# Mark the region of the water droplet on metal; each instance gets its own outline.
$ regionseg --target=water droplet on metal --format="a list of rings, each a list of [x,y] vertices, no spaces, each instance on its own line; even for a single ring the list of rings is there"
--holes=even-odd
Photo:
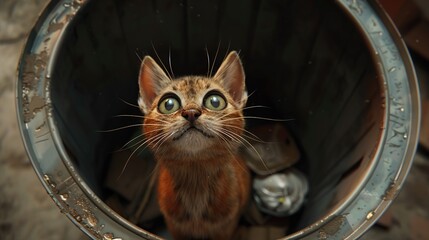
[[[43,179],[47,182],[51,181],[50,180],[50,178],[46,173],[44,176],[43,174]]]
[[[327,233],[323,231],[319,231],[318,239],[323,240],[328,239],[328,237]]]
[[[357,14],[361,15],[363,11],[357,0],[352,0],[349,6],[350,8],[351,9],[357,13]]]
[[[407,139],[408,138],[408,134],[406,132],[403,136],[404,139]]]
[[[44,127],[46,123],[45,120],[41,125],[36,128],[35,127],[35,131],[36,133],[41,131]]]
[[[89,225],[93,227],[97,225],[98,223],[97,217],[96,219],[93,215],[88,215],[87,219],[86,219]]]
[[[374,216],[374,212],[372,211],[373,212],[369,212],[366,217],[367,220],[369,220]]]
[[[56,188],[56,184],[53,182],[52,181],[48,175],[46,174],[42,176],[44,177],[43,178],[46,183],[52,188],[54,189]]]
[[[397,68],[396,67],[392,67],[387,71],[389,72],[393,72],[397,70]]]
[[[404,108],[400,108],[400,111],[403,112],[406,110]]]
[[[68,193],[65,193],[60,195],[61,200],[66,201],[67,201],[69,197]]]
[[[103,240],[112,240],[114,236],[113,235],[112,233],[105,233],[103,236]]]

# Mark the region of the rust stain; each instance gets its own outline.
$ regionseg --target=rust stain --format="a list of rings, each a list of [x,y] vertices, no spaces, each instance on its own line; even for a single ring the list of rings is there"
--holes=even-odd
[[[103,227],[98,225],[99,222],[92,210],[91,205],[88,200],[81,196],[76,199],[75,204],[77,206],[79,206],[82,211],[81,217],[82,217],[84,227],[99,239],[101,239],[101,237],[100,233]]]
[[[45,50],[38,54],[30,54],[26,56],[24,61],[23,78],[23,83],[24,87],[31,89],[35,87],[37,84],[40,78],[41,73],[42,74],[46,67],[46,63],[48,59],[48,54]]]
[[[390,201],[395,199],[398,193],[398,189],[396,185],[396,182],[392,182],[389,187],[386,191],[386,192],[383,197],[383,200]]]
[[[59,184],[54,183],[50,175],[44,173],[43,179],[54,193],[50,196],[55,199],[60,199],[63,201],[61,203],[57,203],[60,208],[62,213],[68,214],[72,217],[83,227],[89,232],[97,239],[102,239],[102,233],[101,233],[104,228],[104,224],[99,224],[99,221],[96,216],[92,210],[92,206],[88,199],[87,200],[83,194],[76,193],[74,189],[69,189],[69,191],[64,192],[62,188],[69,188],[67,183],[71,177],[65,180]],[[74,187],[76,187],[74,181],[73,183]]]
[[[81,6],[83,2],[83,0],[74,0],[72,4],[72,7],[76,9],[81,7]]]
[[[69,22],[73,19],[74,15],[72,14],[68,14],[67,16],[66,14],[65,21],[68,22]]]
[[[59,30],[63,28],[64,24],[62,23],[53,23],[51,24],[50,24],[47,31],[48,33],[52,33]]]
[[[23,74],[23,83],[24,87],[31,88],[34,84],[34,83],[37,79],[35,70],[34,69],[35,63],[37,56],[38,55],[33,54],[29,54],[31,55],[26,56],[24,61],[25,61],[24,69]]]
[[[23,106],[24,122],[27,123],[34,117],[36,113],[42,109],[46,105],[45,98],[36,95],[31,97],[30,92],[34,91],[38,84],[46,68],[47,62],[49,57],[47,51],[43,51],[38,54],[30,54],[25,57],[22,78],[23,90],[22,88],[23,96]]]
[[[346,220],[345,216],[341,215],[336,217],[324,226],[322,228],[319,232],[319,239],[327,239],[328,237],[336,234]]]
[[[45,99],[39,96],[35,96],[31,98],[31,100],[27,103],[29,104],[25,104],[24,109],[24,120],[27,124],[35,115],[35,114],[41,110],[46,106]]]

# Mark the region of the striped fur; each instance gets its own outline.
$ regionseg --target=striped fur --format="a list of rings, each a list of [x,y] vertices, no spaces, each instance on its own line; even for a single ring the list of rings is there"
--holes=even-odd
[[[248,169],[238,153],[238,149],[243,139],[244,120],[242,111],[248,95],[245,90],[244,74],[241,62],[236,52],[231,52],[224,61],[217,72],[213,77],[189,76],[171,80],[152,58],[147,57],[143,60],[139,78],[140,92],[139,104],[145,116],[143,127],[143,132],[149,146],[156,156],[159,173],[158,196],[159,204],[169,230],[175,239],[231,239],[237,226],[241,214],[248,200],[250,179]],[[163,96],[168,93],[178,97],[182,106],[172,114],[162,114],[158,107]],[[227,104],[225,108],[219,111],[211,110],[204,106],[205,95],[215,91],[225,98]],[[202,114],[192,123],[183,116],[183,112],[190,109]]]

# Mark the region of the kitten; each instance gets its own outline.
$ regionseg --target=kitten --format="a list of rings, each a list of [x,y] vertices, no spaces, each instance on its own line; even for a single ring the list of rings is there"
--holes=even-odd
[[[237,227],[240,216],[247,203],[250,189],[250,174],[244,162],[240,157],[238,151],[244,129],[244,120],[242,110],[246,102],[245,77],[242,65],[237,53],[233,51],[224,60],[214,77],[187,76],[176,79],[170,79],[151,57],[146,56],[141,65],[139,80],[140,94],[139,105],[145,116],[143,130],[149,146],[154,153],[159,171],[158,188],[158,201],[168,228],[174,239],[231,239]]]

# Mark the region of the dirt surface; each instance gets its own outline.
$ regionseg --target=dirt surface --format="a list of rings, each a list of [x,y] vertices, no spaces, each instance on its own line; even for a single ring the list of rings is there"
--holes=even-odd
[[[16,66],[27,35],[48,0],[0,0],[0,239],[8,240],[35,239],[53,240],[62,239],[87,239],[59,210],[43,188],[34,171],[25,152],[20,136],[16,119],[14,87],[16,79]],[[397,199],[378,223],[365,234],[361,239],[429,239],[429,203],[427,199],[429,195],[429,162],[427,152],[423,151],[417,155],[415,163],[405,184]]]

